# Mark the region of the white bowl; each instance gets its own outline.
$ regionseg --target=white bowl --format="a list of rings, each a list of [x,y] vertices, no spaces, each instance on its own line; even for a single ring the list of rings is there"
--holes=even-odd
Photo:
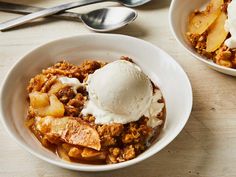
[[[36,156],[50,163],[69,169],[84,171],[103,171],[116,169],[129,166],[145,159],[158,152],[173,140],[181,132],[189,117],[192,106],[192,92],[189,80],[182,68],[167,54],[157,47],[142,40],[122,35],[106,34],[92,34],[88,35],[83,35],[66,38],[50,42],[35,49],[20,59],[11,70],[3,83],[1,94],[1,119],[7,131],[16,141],[22,147]],[[100,59],[108,61],[118,60],[122,56],[129,56],[137,63],[152,80],[155,83],[159,86],[163,93],[166,102],[167,112],[167,121],[158,141],[153,144],[150,148],[133,160],[121,163],[108,165],[94,165],[74,163],[70,163],[62,160],[52,152],[42,147],[40,143],[24,125],[24,121],[26,117],[27,102],[26,99],[27,95],[26,90],[27,85],[30,78],[41,72],[41,70],[53,64],[59,60],[65,59],[75,64],[79,64],[85,59]]]
[[[206,64],[211,68],[218,71],[229,75],[236,76],[236,69],[229,68],[221,66],[216,64],[211,60],[208,59],[197,53],[193,47],[191,46],[186,37],[188,18],[190,13],[194,11],[196,9],[200,9],[206,6],[206,4],[210,2],[210,0],[194,0],[190,2],[190,0],[172,0],[172,1],[169,12],[169,21],[171,30],[177,41],[191,54],[196,58]]]

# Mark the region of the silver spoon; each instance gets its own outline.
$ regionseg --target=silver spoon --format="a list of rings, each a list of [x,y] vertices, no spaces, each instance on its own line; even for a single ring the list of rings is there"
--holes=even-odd
[[[80,14],[72,12],[66,12],[58,14],[52,16],[58,18],[62,19],[71,20],[81,21],[90,29],[94,31],[102,32],[109,31],[119,28],[133,21],[137,17],[137,13],[135,11],[128,8],[116,7],[112,7],[114,8],[107,8],[99,9],[92,11],[87,14]],[[25,5],[16,4],[12,3],[0,2],[0,11],[3,10],[1,11],[20,13],[26,14],[41,10],[44,8]],[[107,21],[108,17],[116,20],[108,24]],[[97,18],[102,16],[104,16],[107,18],[103,20],[100,20]],[[111,11],[112,13],[101,15],[103,13],[108,13],[108,11]],[[116,13],[120,13],[123,14],[117,17]]]
[[[0,30],[6,30],[20,25],[33,20],[41,17],[45,17],[50,15],[55,14],[59,12],[73,8],[91,4],[102,2],[111,1],[115,1],[120,3],[126,6],[130,7],[134,7],[142,5],[152,0],[81,0],[78,2],[74,2],[61,5],[50,8],[45,9],[37,12],[26,15],[25,16],[16,18],[5,22],[0,24]]]

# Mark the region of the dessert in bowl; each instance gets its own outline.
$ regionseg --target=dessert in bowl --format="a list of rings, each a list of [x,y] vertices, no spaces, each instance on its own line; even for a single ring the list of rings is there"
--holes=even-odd
[[[171,29],[178,42],[189,52],[198,59],[217,71],[234,76],[236,76],[236,65],[234,39],[234,31],[235,27],[233,22],[234,16],[234,10],[235,2],[230,0],[206,0],[194,1],[190,3],[187,1],[174,0],[171,5],[169,17]]]
[[[51,150],[61,158],[70,162],[76,162],[92,164],[112,164],[122,162],[133,159],[146,150],[159,135],[164,124],[165,118],[165,112],[164,99],[161,92],[132,60],[126,57],[121,57],[123,59],[108,63],[92,60],[86,61],[79,65],[75,65],[64,61],[59,62],[52,66],[44,70],[31,79],[27,88],[29,95],[29,104],[26,124],[43,146]]]
[[[107,35],[98,34],[94,35],[84,35],[61,39],[49,43],[35,49],[23,57],[19,61],[12,69],[4,81],[1,96],[1,104],[2,120],[6,129],[17,142],[31,153],[48,162],[69,169],[87,171],[100,171],[116,169],[129,166],[145,159],[158,152],[174,139],[182,129],[187,121],[192,108],[192,94],[190,82],[181,67],[168,55],[160,49],[144,41],[130,37],[119,35]],[[128,56],[119,60],[120,56]]]
[[[235,33],[236,27],[234,23],[235,19],[235,14],[236,2],[229,0],[213,0],[209,2],[209,3],[203,11],[195,10],[189,17],[188,31],[186,35],[189,41],[199,54],[203,55],[217,64],[228,68],[232,68],[236,69],[236,55],[235,51],[236,45]]]

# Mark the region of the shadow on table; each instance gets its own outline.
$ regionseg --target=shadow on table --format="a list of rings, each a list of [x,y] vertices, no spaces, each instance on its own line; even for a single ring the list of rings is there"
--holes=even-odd
[[[135,37],[142,38],[146,37],[148,34],[147,28],[146,30],[145,27],[139,25],[134,23],[133,23],[131,24],[130,24],[117,30],[105,33],[102,34],[107,34],[111,33],[127,35]],[[48,18],[42,18],[44,19],[39,19],[35,21],[20,25],[21,26],[15,27],[4,32],[12,31],[22,29],[26,29],[39,26],[48,24],[49,23],[55,23],[59,20],[58,19]],[[77,26],[81,28],[87,28],[84,26]],[[88,30],[88,32],[93,32],[89,30]],[[78,23],[81,24],[83,23]],[[68,21],[70,21],[69,19]],[[75,33],[74,35],[76,35]]]
[[[152,0],[152,1],[142,6],[135,8],[138,10],[146,10],[144,11],[148,10],[146,11],[150,10],[154,10],[158,9],[167,8],[170,6],[171,0]]]
[[[144,37],[148,36],[148,30],[144,27],[146,26],[142,26],[135,23],[132,23],[124,27],[117,30],[110,32],[113,33],[127,35],[140,38],[144,38]]]
[[[5,31],[2,32],[8,32],[21,29],[25,29],[39,26],[48,24],[49,23],[54,23],[58,21],[58,19],[54,18],[40,18],[42,19],[38,19],[31,22],[29,22],[25,24],[23,24],[19,26],[9,29]]]

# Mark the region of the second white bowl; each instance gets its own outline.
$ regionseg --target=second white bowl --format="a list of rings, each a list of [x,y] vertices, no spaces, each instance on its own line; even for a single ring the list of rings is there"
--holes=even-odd
[[[187,30],[187,26],[189,15],[192,12],[196,9],[199,9],[205,6],[207,6],[205,5],[211,1],[209,0],[196,0],[192,1],[188,0],[172,0],[172,1],[169,12],[169,21],[172,32],[176,39],[186,50],[187,51],[196,58],[207,65],[211,68],[218,71],[229,75],[236,76],[236,69],[233,69],[221,66],[214,63],[213,61],[209,60],[196,52],[192,47],[188,41],[185,34],[186,34]]]

